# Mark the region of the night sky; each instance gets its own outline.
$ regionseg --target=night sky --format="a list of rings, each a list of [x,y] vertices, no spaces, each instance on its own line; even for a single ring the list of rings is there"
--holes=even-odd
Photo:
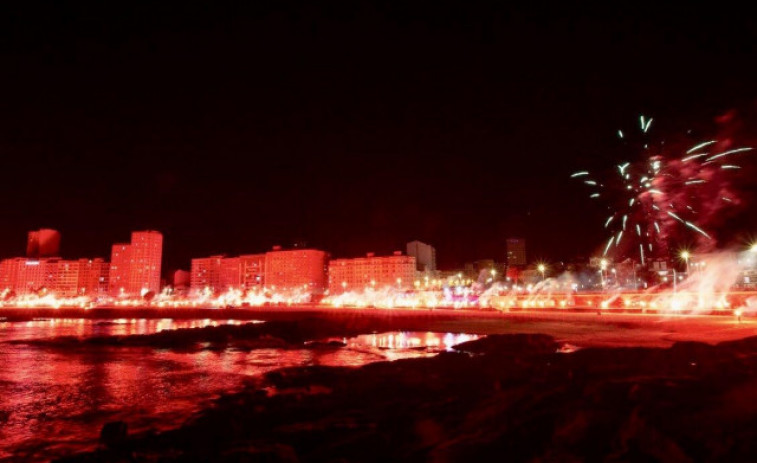
[[[620,161],[616,129],[634,130],[640,113],[655,117],[655,129],[662,134],[730,132],[744,145],[756,131],[757,71],[757,16],[752,12],[687,5],[661,9],[640,2],[623,11],[518,5],[475,7],[465,2],[344,2],[317,6],[255,1],[246,6],[138,6],[82,8],[34,5],[1,11],[0,196],[0,258],[23,254],[26,230],[45,226],[61,230],[63,257],[109,256],[111,243],[128,240],[130,230],[150,228],[164,232],[164,269],[189,268],[189,258],[219,253],[253,253],[298,242],[324,249],[339,257],[390,252],[417,238],[435,245],[440,266],[450,268],[478,258],[504,259],[504,240],[512,235],[528,239],[529,257],[556,260],[587,256],[602,246],[604,212],[569,175],[576,170],[609,166]],[[732,241],[755,228],[754,212],[745,211],[726,228]],[[732,127],[725,128],[715,119],[730,110]],[[747,184],[745,206],[755,201]]]

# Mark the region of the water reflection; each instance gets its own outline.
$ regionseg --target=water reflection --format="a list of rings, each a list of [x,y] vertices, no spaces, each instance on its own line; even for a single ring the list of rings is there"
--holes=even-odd
[[[367,345],[378,348],[387,349],[410,349],[425,348],[449,350],[455,345],[472,340],[479,339],[477,335],[428,332],[390,332],[374,334],[362,335],[349,339],[349,344],[360,345]]]
[[[105,322],[88,320],[40,320],[18,323],[0,323],[0,443],[0,461],[40,461],[94,447],[102,424],[114,420],[125,420],[133,432],[177,426],[197,411],[207,406],[222,393],[239,390],[248,378],[284,367],[311,365],[357,366],[376,361],[432,355],[457,343],[476,338],[476,336],[414,332],[373,334],[344,339],[346,348],[260,349],[247,352],[232,349],[182,352],[144,347],[97,346],[90,349],[71,349],[9,343],[10,340],[47,338],[58,336],[103,336],[151,333],[167,329],[198,327],[241,322],[204,320],[141,320],[125,319]]]
[[[184,328],[198,328],[231,324],[236,325],[247,323],[262,323],[261,321],[221,320],[202,319],[184,320],[176,320],[168,319],[125,319],[103,320],[77,319],[43,319],[19,322],[0,321],[0,342],[11,340],[45,339],[53,337],[66,336],[88,337],[93,336],[117,336],[150,334],[165,330],[172,330]]]
[[[389,361],[402,358],[425,357],[433,355],[444,350],[451,350],[452,346],[468,341],[478,339],[478,335],[429,332],[387,332],[362,335],[352,338],[343,340],[348,347],[353,348],[368,347],[380,350]]]

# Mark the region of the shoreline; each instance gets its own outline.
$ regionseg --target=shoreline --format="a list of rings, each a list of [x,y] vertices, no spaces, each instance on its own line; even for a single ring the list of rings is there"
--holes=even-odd
[[[178,309],[156,308],[99,308],[89,309],[67,308],[40,308],[0,309],[0,320],[7,322],[20,322],[47,319],[181,319],[247,320],[294,322],[309,319],[317,319],[336,324],[344,324],[352,332],[372,333],[382,331],[428,331],[476,334],[480,335],[525,333],[550,335],[561,341],[581,346],[652,346],[665,347],[679,341],[694,341],[713,343],[734,340],[757,335],[757,319],[749,317],[739,320],[732,316],[716,315],[664,315],[602,311],[600,316],[596,310],[551,310],[503,312],[492,310],[444,309],[418,309],[328,308],[307,306],[233,309],[186,308]],[[325,338],[331,333],[323,332]]]

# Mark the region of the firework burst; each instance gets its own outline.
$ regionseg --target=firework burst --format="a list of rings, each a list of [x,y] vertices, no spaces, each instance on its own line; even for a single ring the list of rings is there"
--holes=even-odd
[[[630,139],[619,129],[618,138],[642,160],[619,163],[612,174],[597,176],[588,171],[575,172],[571,177],[584,183],[590,190],[589,198],[607,202],[610,212],[603,225],[610,237],[603,247],[603,255],[612,255],[618,258],[636,255],[642,264],[651,257],[661,257],[667,254],[670,241],[679,236],[681,230],[687,230],[695,235],[698,249],[711,249],[714,245],[714,238],[708,227],[724,209],[739,203],[739,199],[730,188],[730,177],[741,168],[737,162],[741,154],[751,151],[751,147],[733,148],[718,140],[704,140],[684,149],[666,146],[664,142],[653,143],[649,135],[653,119],[640,116],[638,134]]]

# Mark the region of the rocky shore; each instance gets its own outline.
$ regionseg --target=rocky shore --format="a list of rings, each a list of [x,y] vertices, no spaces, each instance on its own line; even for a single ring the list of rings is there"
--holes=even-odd
[[[240,393],[227,396],[177,430],[131,436],[125,426],[117,423],[103,430],[101,447],[97,451],[65,458],[58,462],[240,462],[433,461],[438,462],[502,460],[522,461],[750,461],[757,453],[757,336],[713,345],[697,342],[678,342],[669,347],[591,347],[572,351],[549,335],[505,333],[458,345],[456,350],[428,358],[375,363],[358,368],[336,367],[306,367],[274,371],[257,380]],[[313,334],[309,328],[298,328],[306,331],[283,340],[294,343]],[[337,342],[320,348],[340,348]],[[342,326],[341,331],[364,329]],[[280,325],[282,333],[294,327]]]

